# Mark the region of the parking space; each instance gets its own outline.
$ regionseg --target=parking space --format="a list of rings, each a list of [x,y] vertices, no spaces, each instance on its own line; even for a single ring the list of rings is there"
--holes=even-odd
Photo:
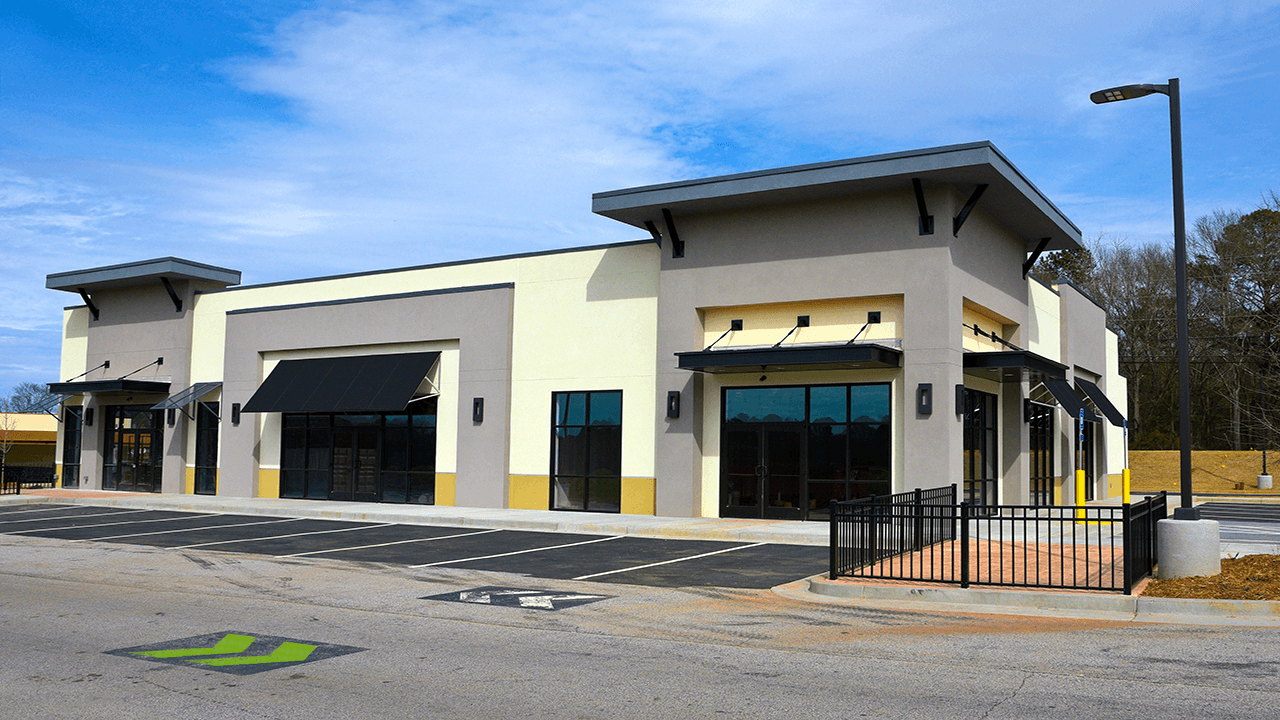
[[[441,567],[514,573],[533,577],[660,586],[713,586],[762,589],[824,571],[827,560],[827,548],[763,543],[663,539],[628,536],[563,533],[256,516],[50,505],[38,507],[25,506],[25,515],[6,507],[0,518],[0,533],[42,537],[75,542],[98,541],[145,545],[181,550],[254,553],[279,558],[315,558],[400,565],[416,568]]]

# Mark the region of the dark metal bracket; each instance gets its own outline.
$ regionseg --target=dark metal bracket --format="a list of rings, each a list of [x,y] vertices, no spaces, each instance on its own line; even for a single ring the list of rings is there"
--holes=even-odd
[[[981,184],[976,186],[968,200],[959,213],[953,220],[953,237],[958,237],[958,233],[977,203],[980,198],[989,186],[986,184]]]
[[[773,345],[775,348],[780,346],[794,333],[801,328],[810,326],[810,318],[807,314],[801,316],[797,316],[797,323],[783,338]]]
[[[177,312],[181,312],[183,304],[168,278],[162,276],[160,279],[171,300],[173,303]]]
[[[1022,267],[1022,273],[1023,279],[1027,277],[1031,269],[1051,240],[1050,236],[1040,239],[1035,249],[1024,263]]]
[[[684,242],[679,238],[671,212],[667,208],[663,208],[662,213],[667,232],[667,237],[671,240],[672,250],[672,258],[684,258]]]
[[[643,224],[650,233],[655,243],[660,247],[662,246],[662,237],[654,223],[646,219]]]
[[[86,290],[82,288],[77,288],[78,292],[82,298],[84,302],[91,312],[92,318],[95,321],[99,319],[99,309],[93,302],[90,296]]]
[[[709,350],[719,342],[725,338],[730,332],[739,331],[743,330],[743,321],[740,319],[731,320],[729,329],[725,331],[722,335],[705,348],[704,351]]]
[[[110,369],[110,360],[104,360],[100,365],[74,377],[70,378],[64,382],[71,382],[86,376],[99,369]]]
[[[159,357],[153,362],[148,364],[117,379],[122,380],[138,373],[147,368],[154,366],[162,366],[164,361],[164,357]]]
[[[1024,349],[1002,338],[993,332],[984,331],[976,325],[969,325],[961,323],[963,327],[972,329],[976,336],[985,337],[1003,346],[1019,352],[1026,352]]]
[[[912,183],[918,207],[919,217],[919,235],[929,235],[934,233],[934,217],[928,213],[921,182],[918,178],[912,178]]]

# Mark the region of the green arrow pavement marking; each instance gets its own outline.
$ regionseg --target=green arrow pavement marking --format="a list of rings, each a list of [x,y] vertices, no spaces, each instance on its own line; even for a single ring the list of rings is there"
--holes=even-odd
[[[316,646],[285,641],[276,650],[267,655],[242,657],[194,660],[190,662],[214,666],[226,666],[294,662],[300,662],[306,660],[316,648]]]
[[[156,658],[171,658],[213,655],[221,655],[241,653],[248,649],[256,639],[252,636],[233,634],[228,634],[213,647],[149,651],[137,651],[133,653]]]

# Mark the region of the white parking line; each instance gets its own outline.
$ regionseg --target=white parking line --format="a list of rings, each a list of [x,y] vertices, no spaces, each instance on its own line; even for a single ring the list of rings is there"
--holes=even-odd
[[[272,536],[209,542],[169,548],[173,550],[181,550],[215,545],[248,542],[254,542],[319,534],[346,532],[357,530],[389,526],[395,523],[382,523],[380,524],[361,525],[354,527],[350,527],[333,530],[323,530]],[[294,522],[302,518],[293,518]]]
[[[529,553],[561,548],[577,546],[619,539],[626,536],[611,536],[585,541],[516,551],[475,557],[408,566],[410,568],[421,568],[460,563]]]
[[[238,527],[286,522],[290,519],[272,519],[268,520],[230,524],[176,529],[102,537],[87,538],[68,540],[70,542],[107,541],[117,539],[195,531]]]
[[[108,523],[100,523],[88,525],[81,525],[13,531],[6,534],[15,534],[34,533],[46,531],[69,530],[78,530],[119,525],[172,521],[222,515],[227,513],[202,513],[147,520],[136,520]]]
[[[701,558],[759,546],[767,544],[763,542],[723,549],[696,555],[631,567],[576,577],[572,580],[585,580],[615,574],[622,573]]]
[[[78,519],[82,518],[121,515],[148,511],[144,509],[138,510],[127,510],[97,513],[89,513],[77,515],[68,515],[59,517],[41,518],[30,518],[23,520],[6,520],[0,521],[0,524],[25,523],[44,520]],[[4,516],[17,513],[6,513]]]
[[[443,536],[420,538],[359,546],[314,551],[276,556],[276,558],[291,558],[372,548],[383,547],[394,545],[422,542],[486,534],[501,531],[498,529],[486,530]]]

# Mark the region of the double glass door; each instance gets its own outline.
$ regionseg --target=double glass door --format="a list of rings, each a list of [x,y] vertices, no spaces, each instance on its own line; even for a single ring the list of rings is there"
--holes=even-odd
[[[160,412],[145,406],[112,406],[107,409],[109,422],[106,458],[104,464],[104,489],[137,492],[160,492],[163,453],[162,444],[163,435]]]
[[[368,502],[378,501],[380,466],[379,441],[379,427],[337,427],[333,431],[332,480],[328,499]]]
[[[760,517],[786,519],[800,519],[803,515],[801,488],[804,477],[804,431],[803,426],[789,425],[757,425],[728,427],[724,429],[722,468],[722,513],[730,517]]]

